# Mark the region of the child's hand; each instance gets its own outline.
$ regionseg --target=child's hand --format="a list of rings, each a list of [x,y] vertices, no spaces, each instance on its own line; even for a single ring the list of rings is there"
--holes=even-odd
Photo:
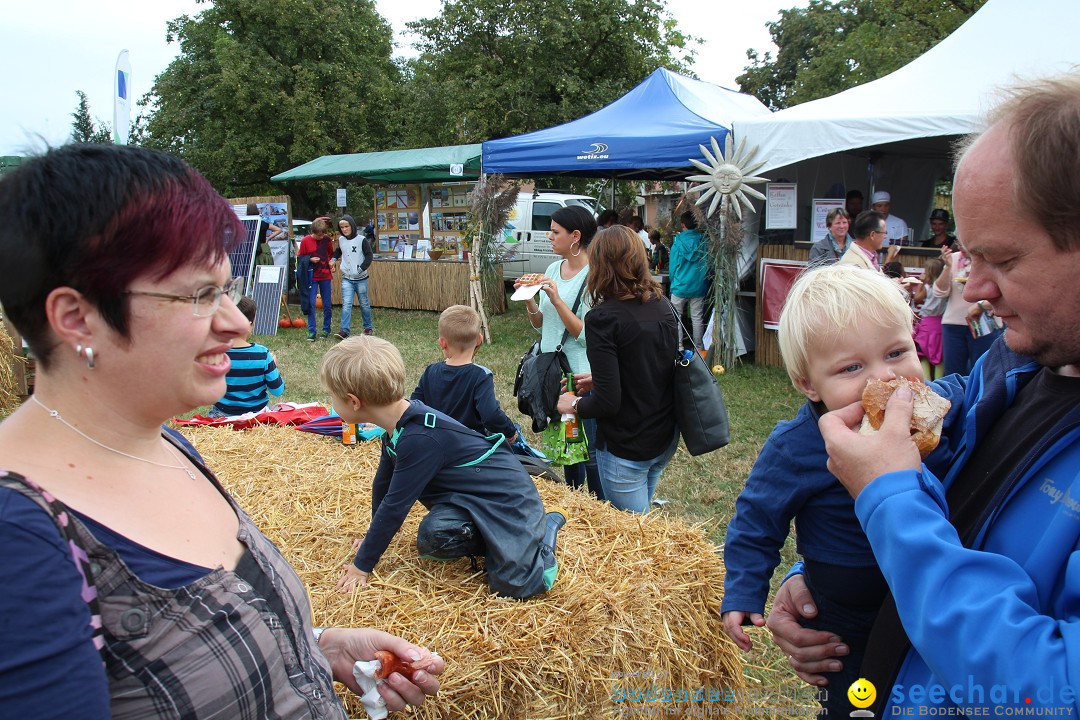
[[[350,592],[359,586],[363,586],[367,585],[369,574],[360,570],[351,564],[344,566],[345,572],[344,576],[337,582],[336,589],[343,593]]]
[[[742,628],[743,623],[747,616],[754,626],[761,627],[765,625],[765,619],[761,613],[747,613],[740,611],[729,611],[722,614],[723,625],[725,633],[744,651],[749,651],[752,647],[752,642],[750,638]]]

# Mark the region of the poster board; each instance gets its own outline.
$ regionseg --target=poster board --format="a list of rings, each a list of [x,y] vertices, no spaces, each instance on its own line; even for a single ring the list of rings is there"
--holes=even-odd
[[[845,200],[833,198],[817,198],[812,200],[811,234],[809,238],[811,242],[815,242],[824,238],[828,231],[826,220],[828,213],[835,208],[845,208]]]
[[[283,240],[273,240],[268,243],[274,258],[274,264],[279,266],[288,267],[289,244],[289,240],[285,239]]]
[[[260,335],[276,335],[278,331],[278,321],[282,296],[285,291],[286,268],[278,265],[261,265],[256,267],[252,292],[248,293],[256,303],[256,315],[254,323],[253,334]]]
[[[766,183],[766,229],[795,229],[797,225],[797,183]]]
[[[227,201],[240,216],[246,215],[246,208],[248,204],[256,204],[260,217],[283,229],[287,234],[291,235],[292,222],[291,199],[287,194],[279,196],[257,196],[230,198]]]
[[[475,188],[475,182],[448,182],[446,183],[432,183],[429,190],[431,221],[431,234],[433,238],[442,241],[442,245],[448,253],[458,254],[461,234],[467,226],[468,212],[472,202],[472,195]]]
[[[283,230],[286,236],[279,239],[292,238],[292,223],[291,198],[286,194],[276,196],[255,196],[228,198],[227,202],[231,205],[238,216],[243,217],[247,215],[247,206],[255,203],[259,218]],[[295,257],[295,250],[285,245],[286,254],[280,263],[287,268],[290,260]],[[247,279],[245,285],[246,290],[251,285],[253,266],[248,265]],[[280,250],[275,250],[273,243],[270,248],[275,257],[275,264],[279,264]],[[234,265],[234,276],[241,276],[236,270]],[[268,229],[268,236],[273,232]],[[290,286],[295,283],[289,282]]]
[[[375,212],[376,252],[386,252],[401,238],[414,242],[421,237],[420,215],[423,205],[422,189],[420,185],[391,184],[377,188],[375,192]]]

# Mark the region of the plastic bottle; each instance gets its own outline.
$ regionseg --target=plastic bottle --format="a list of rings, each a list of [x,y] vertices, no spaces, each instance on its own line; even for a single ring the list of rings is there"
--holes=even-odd
[[[568,443],[580,443],[582,440],[578,416],[576,412],[564,413],[561,417],[564,427],[564,440]],[[572,395],[576,395],[574,387],[573,373],[566,373],[566,392]]]

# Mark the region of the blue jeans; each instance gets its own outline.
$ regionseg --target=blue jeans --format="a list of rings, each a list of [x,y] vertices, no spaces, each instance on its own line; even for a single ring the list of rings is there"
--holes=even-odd
[[[351,332],[351,318],[354,295],[358,296],[363,323],[365,330],[373,329],[373,325],[368,290],[368,279],[356,280],[342,277],[342,307],[340,319],[340,328],[347,332]]]
[[[644,514],[650,510],[652,499],[655,494],[661,472],[675,454],[680,434],[676,431],[668,448],[659,456],[646,460],[631,460],[620,458],[605,449],[596,450],[597,462],[605,499],[618,509]]]
[[[597,425],[595,419],[579,418],[586,435],[589,458],[586,462],[564,466],[564,475],[566,484],[576,488],[586,483],[590,492],[600,500],[605,500],[603,488],[601,484],[597,463],[596,451],[594,445]],[[580,396],[584,398],[591,395],[591,391]]]
[[[956,373],[963,375],[968,375],[977,359],[987,351],[1000,334],[1000,331],[989,334],[975,339],[967,325],[958,325],[942,324],[944,375]]]
[[[326,334],[330,334],[332,313],[331,280],[313,280],[309,292],[308,325],[309,334],[315,334],[317,331],[316,312],[317,314],[316,293],[321,294],[323,305],[323,330]]]

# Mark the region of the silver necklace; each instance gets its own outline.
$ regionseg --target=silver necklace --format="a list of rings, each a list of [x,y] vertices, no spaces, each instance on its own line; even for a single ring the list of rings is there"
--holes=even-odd
[[[37,398],[36,394],[31,394],[30,399],[47,411],[49,415],[88,441],[110,452],[135,460],[166,469],[183,470],[191,480],[196,480],[196,476],[189,468],[182,464],[172,465],[158,462],[130,454],[114,448],[103,443],[88,435],[63,418],[58,411],[48,407]],[[183,460],[167,441],[166,448],[179,462]]]

